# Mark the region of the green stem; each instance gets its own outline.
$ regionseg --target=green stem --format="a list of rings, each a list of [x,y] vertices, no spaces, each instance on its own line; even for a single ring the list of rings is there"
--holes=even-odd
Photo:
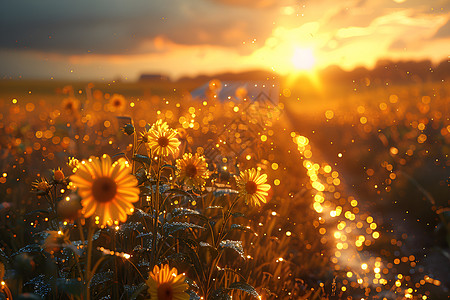
[[[118,275],[117,260],[116,256],[113,256],[114,268],[114,283],[116,295],[117,299],[119,296],[119,288]],[[112,234],[113,242],[113,249],[116,249],[116,234],[114,230]]]
[[[146,281],[146,279],[142,274],[134,263],[129,259],[126,260],[133,266],[144,281]]]
[[[90,300],[90,283],[92,274],[91,273],[92,253],[93,241],[94,227],[93,220],[91,217],[91,219],[88,226],[88,234],[87,257],[86,276],[85,275],[87,289],[86,287],[86,300]]]
[[[136,128],[135,128],[133,120],[131,118],[131,123],[134,129],[133,138],[132,156],[132,158],[135,156],[138,150],[137,143],[137,139]],[[135,169],[136,161],[133,159],[132,162],[132,174],[136,173],[135,172]]]
[[[154,210],[155,215],[154,220],[153,232],[152,243],[152,254],[153,258],[152,261],[152,265],[156,264],[157,257],[156,248],[157,239],[158,227],[158,222],[160,206],[160,193],[159,188],[161,171],[160,173],[161,157],[160,155],[158,158],[157,172],[156,189],[155,193]]]
[[[231,205],[229,209],[226,212],[223,218],[223,220],[224,220],[221,228],[218,234],[218,238],[215,245],[216,249],[219,246],[220,242],[225,235],[223,233],[225,230],[225,228],[228,223],[228,221],[232,214],[232,210],[237,203],[239,199],[238,197]]]

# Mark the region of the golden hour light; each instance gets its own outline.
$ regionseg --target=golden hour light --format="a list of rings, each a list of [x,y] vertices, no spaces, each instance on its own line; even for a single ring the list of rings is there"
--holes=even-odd
[[[448,250],[449,204],[448,182],[450,131],[447,108],[450,101],[450,2],[442,0],[385,0],[311,1],[279,0],[63,1],[4,1],[0,40],[0,294],[9,299],[129,299],[176,300],[201,299],[441,299],[450,289]]]
[[[311,70],[315,65],[315,58],[312,49],[306,48],[295,48],[292,58],[293,67],[298,70]]]

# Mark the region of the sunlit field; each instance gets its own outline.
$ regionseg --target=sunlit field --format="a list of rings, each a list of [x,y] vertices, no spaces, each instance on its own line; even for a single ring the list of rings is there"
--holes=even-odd
[[[400,84],[372,83],[368,80],[343,84],[321,81],[312,76],[272,77],[251,84],[217,79],[203,79],[179,81],[99,82],[0,81],[0,180],[1,204],[0,257],[1,299],[63,299],[446,299],[449,294],[449,204],[448,175],[450,143],[449,103],[450,87],[443,81],[429,81]],[[309,68],[303,61],[297,60],[299,70]]]

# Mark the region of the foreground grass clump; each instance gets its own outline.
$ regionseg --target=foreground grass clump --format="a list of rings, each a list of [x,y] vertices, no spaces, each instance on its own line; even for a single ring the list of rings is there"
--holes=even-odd
[[[47,287],[49,293],[89,299],[109,296],[115,299],[122,297],[137,298],[148,294],[157,299],[186,299],[200,297],[211,299],[221,299],[237,289],[258,298],[258,293],[238,270],[245,264],[246,256],[242,242],[234,232],[252,230],[245,223],[246,202],[257,204],[265,202],[270,185],[266,184],[267,177],[254,169],[243,171],[240,177],[230,178],[225,182],[211,181],[217,174],[198,153],[180,153],[177,132],[160,120],[148,128],[134,147],[130,160],[123,153],[113,156],[92,157],[86,160],[70,159],[68,164],[72,169],[73,175],[65,177],[62,169],[58,168],[49,180],[42,179],[33,186],[37,196],[47,200],[47,209],[31,212],[45,217],[47,226],[40,226],[42,231],[34,233],[35,242],[19,250],[19,254],[13,256],[15,261],[30,266],[41,262],[49,268],[33,279],[36,289],[42,294],[41,288]],[[26,278],[27,274],[18,272],[12,276],[18,282]],[[129,135],[136,136],[132,123],[125,125]],[[181,271],[186,275],[175,275]],[[120,283],[109,286],[113,282]]]

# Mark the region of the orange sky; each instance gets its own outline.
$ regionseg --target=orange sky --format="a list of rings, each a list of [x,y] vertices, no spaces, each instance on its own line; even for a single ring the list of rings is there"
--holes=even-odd
[[[125,1],[117,0],[79,1],[67,3],[53,0],[33,1],[18,1],[0,3],[2,14],[0,42],[0,77],[5,78],[42,78],[69,79],[111,79],[118,78],[134,80],[143,72],[167,74],[173,78],[230,71],[242,71],[252,69],[266,69],[285,74],[304,68],[323,68],[329,65],[339,65],[346,70],[362,65],[370,68],[379,59],[430,59],[435,63],[450,56],[450,2],[446,0],[327,0],[305,1],[277,0],[173,0],[159,1],[137,0]]]

